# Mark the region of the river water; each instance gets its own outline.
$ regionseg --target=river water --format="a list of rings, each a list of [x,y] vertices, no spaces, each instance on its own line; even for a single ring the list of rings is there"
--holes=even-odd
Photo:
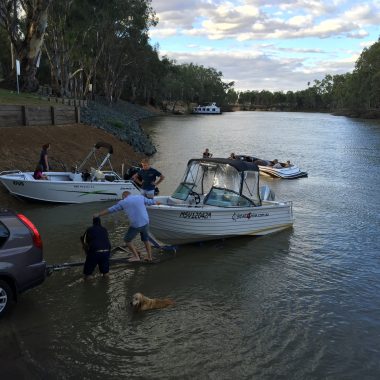
[[[215,116],[184,116],[162,117],[147,121],[144,126],[159,149],[151,163],[167,177],[160,188],[163,195],[172,192],[181,178],[189,158],[199,157],[207,146],[215,156],[226,157],[231,153],[251,154],[264,159],[289,159],[309,173],[309,177],[295,180],[261,179],[262,183],[269,184],[279,199],[292,200],[295,222],[292,229],[261,238],[240,238],[179,247],[176,258],[161,264],[136,268],[111,267],[112,275],[108,282],[98,278],[88,284],[81,281],[81,268],[56,272],[41,286],[23,294],[13,312],[0,323],[1,378],[85,379],[155,378],[268,379],[377,379],[380,375],[380,251],[379,229],[380,221],[380,123],[321,114],[256,112],[236,112]],[[43,237],[46,259],[50,264],[84,259],[78,237],[90,223],[92,214],[109,204],[51,206],[26,203],[3,195],[5,205],[23,212],[35,222]],[[137,290],[151,297],[170,297],[176,301],[175,307],[138,314],[133,314],[128,302]],[[115,245],[120,244],[127,223],[122,215],[103,219]]]

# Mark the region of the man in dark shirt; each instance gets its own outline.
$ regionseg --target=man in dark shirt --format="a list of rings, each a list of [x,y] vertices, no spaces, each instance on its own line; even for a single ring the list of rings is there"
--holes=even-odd
[[[101,221],[99,217],[93,217],[93,226],[88,228],[85,233],[81,238],[83,246],[86,252],[86,260],[84,265],[83,272],[85,279],[90,279],[97,265],[101,274],[102,273],[103,277],[107,277],[109,270],[109,263],[111,246],[108,235],[107,229],[101,226]]]
[[[142,169],[132,177],[135,182],[140,185],[142,189],[141,194],[148,198],[153,198],[155,193],[155,187],[163,181],[165,177],[158,171],[150,166],[148,159],[143,159],[141,163]]]
[[[207,147],[203,153],[203,158],[211,158],[212,156],[212,154],[210,153],[208,148]]]
[[[39,163],[42,167],[43,171],[49,171],[48,155],[48,151],[50,148],[50,143],[49,143],[42,145],[42,149],[40,155]]]

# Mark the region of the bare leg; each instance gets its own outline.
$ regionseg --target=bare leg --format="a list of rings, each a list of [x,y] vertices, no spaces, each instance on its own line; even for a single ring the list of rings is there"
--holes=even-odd
[[[132,242],[126,242],[127,247],[131,250],[134,256],[135,257],[129,260],[131,261],[140,261],[140,258],[137,250],[133,244]]]
[[[148,260],[151,261],[152,261],[152,252],[151,245],[149,241],[148,239],[148,241],[144,241],[144,244],[147,252]]]

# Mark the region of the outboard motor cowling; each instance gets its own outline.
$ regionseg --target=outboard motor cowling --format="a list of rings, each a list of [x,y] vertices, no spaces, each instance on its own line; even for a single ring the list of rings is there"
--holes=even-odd
[[[268,185],[265,185],[260,187],[260,195],[261,201],[274,201],[275,199],[275,195]]]

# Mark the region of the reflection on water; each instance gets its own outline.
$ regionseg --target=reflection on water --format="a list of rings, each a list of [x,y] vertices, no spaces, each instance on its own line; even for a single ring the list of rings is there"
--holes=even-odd
[[[5,356],[7,369],[13,367],[17,373],[28,373],[31,378],[139,378],[324,378],[339,379],[374,378],[373,374],[379,373],[380,322],[379,279],[380,267],[378,238],[380,199],[376,194],[380,176],[380,127],[378,123],[325,115],[307,114],[246,112],[226,114],[216,117],[195,116],[162,118],[151,121],[145,126],[158,146],[159,152],[153,159],[153,165],[166,176],[160,192],[166,194],[174,190],[182,176],[188,159],[200,156],[206,146],[217,156],[227,157],[231,152],[250,154],[267,159],[289,159],[309,173],[309,177],[290,181],[262,178],[275,192],[277,198],[293,200],[295,228],[261,238],[239,238],[180,247],[176,259],[161,264],[130,269],[120,265],[111,267],[112,277],[107,281],[99,278],[89,283],[82,283],[80,268],[56,272],[40,287],[24,294],[11,315],[0,324],[0,349],[5,344],[20,355]],[[32,219],[41,231],[47,262],[54,263],[83,260],[79,237],[91,222],[93,213],[112,204],[54,205],[29,204],[1,195],[3,200]],[[137,290],[151,297],[170,297],[176,301],[175,307],[138,314],[133,314],[128,301]],[[102,218],[114,245],[120,245],[127,223],[123,214]]]

